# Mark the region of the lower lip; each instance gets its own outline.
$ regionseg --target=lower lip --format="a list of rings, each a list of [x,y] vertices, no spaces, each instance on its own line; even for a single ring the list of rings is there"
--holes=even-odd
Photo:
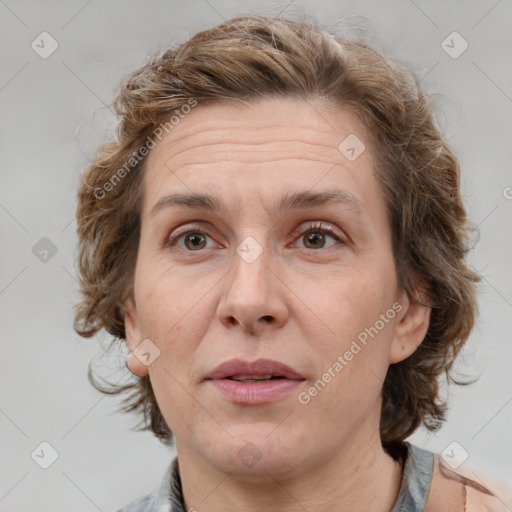
[[[245,383],[242,381],[238,381],[227,379],[215,379],[209,381],[229,400],[235,403],[248,405],[268,403],[279,399],[285,396],[302,384],[303,380],[281,379],[271,380],[267,382],[255,383]]]

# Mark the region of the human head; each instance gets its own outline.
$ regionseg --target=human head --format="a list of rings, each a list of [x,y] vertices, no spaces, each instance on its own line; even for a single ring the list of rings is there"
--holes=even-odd
[[[103,146],[83,174],[76,217],[80,248],[79,265],[83,298],[77,308],[75,328],[82,336],[91,336],[103,328],[117,339],[126,339],[125,305],[132,296],[139,241],[144,168],[151,149],[160,138],[179,129],[180,114],[219,102],[234,106],[277,97],[301,99],[316,105],[335,105],[356,116],[372,151],[375,175],[380,185],[387,210],[397,287],[413,301],[418,300],[431,307],[429,327],[424,339],[411,356],[390,366],[383,384],[380,432],[383,443],[405,439],[421,424],[435,429],[444,418],[444,405],[439,395],[438,377],[451,369],[455,357],[470,334],[476,311],[475,287],[478,277],[463,261],[468,250],[467,218],[460,198],[458,162],[434,124],[432,107],[427,96],[417,89],[413,79],[398,65],[366,45],[330,35],[310,24],[253,16],[236,18],[197,34],[183,44],[160,52],[123,82],[114,106],[121,118],[117,138]],[[148,375],[134,383],[128,408],[142,410],[152,431],[165,442],[171,440],[171,433],[160,411]]]

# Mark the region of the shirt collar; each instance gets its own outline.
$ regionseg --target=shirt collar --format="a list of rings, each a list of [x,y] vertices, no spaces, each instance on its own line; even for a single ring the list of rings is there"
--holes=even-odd
[[[185,512],[184,507],[184,502],[182,493],[181,480],[179,472],[178,458],[176,456],[169,466],[162,480],[159,488],[154,498],[154,502],[152,512],[179,512]]]
[[[408,443],[404,443],[407,447],[407,452],[402,481],[398,496],[394,506],[391,512],[423,512],[430,488],[432,476],[434,457],[433,453],[415,446]]]

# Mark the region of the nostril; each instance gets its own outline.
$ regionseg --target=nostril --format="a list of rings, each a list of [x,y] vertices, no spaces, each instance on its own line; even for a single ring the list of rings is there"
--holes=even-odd
[[[262,317],[265,321],[269,322],[269,323],[273,321],[273,317],[269,315],[265,315],[267,316]]]

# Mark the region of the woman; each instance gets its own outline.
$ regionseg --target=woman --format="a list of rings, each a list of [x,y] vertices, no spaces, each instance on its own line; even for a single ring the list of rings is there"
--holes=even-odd
[[[82,176],[77,214],[83,299],[76,310],[76,332],[90,337],[103,328],[130,347],[127,367],[139,380],[111,391],[93,383],[106,392],[132,390],[125,410],[141,410],[149,428],[166,444],[175,442],[177,453],[158,490],[124,507],[121,511],[336,510],[388,512],[417,511],[502,510],[500,500],[481,485],[452,471],[440,458],[405,441],[421,424],[434,431],[443,422],[446,406],[439,397],[438,377],[449,372],[475,321],[477,275],[466,263],[469,228],[460,196],[458,162],[434,125],[428,100],[405,71],[369,47],[329,35],[317,27],[304,23],[255,16],[234,18],[157,55],[124,81],[115,105],[121,119],[117,139],[103,146]]]

